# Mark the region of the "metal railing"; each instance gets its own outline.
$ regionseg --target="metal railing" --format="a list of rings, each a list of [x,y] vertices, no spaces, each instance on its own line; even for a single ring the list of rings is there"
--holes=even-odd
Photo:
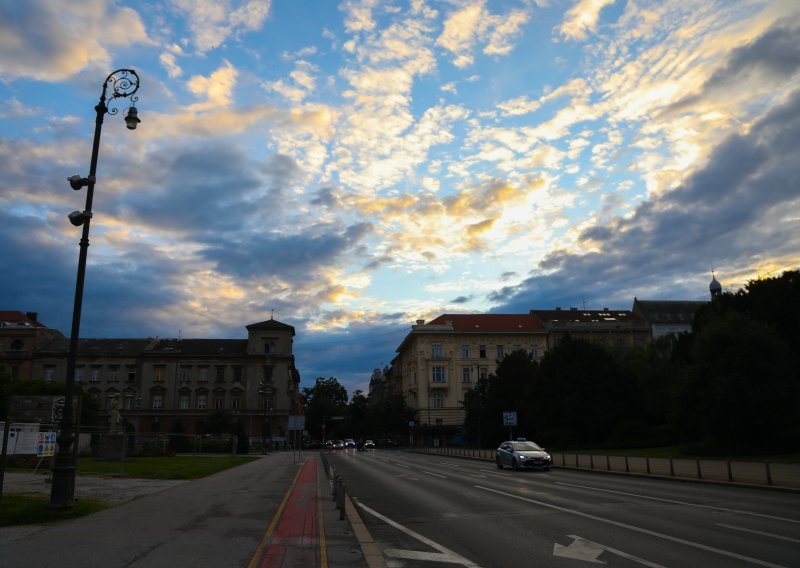
[[[689,480],[699,480],[796,489],[800,489],[800,464],[760,461],[741,461],[726,459],[615,456],[573,453],[550,452],[553,459],[553,466],[562,468],[623,473],[637,475],[666,477]],[[495,460],[496,450],[452,447],[421,447],[411,449],[416,452],[491,461]]]

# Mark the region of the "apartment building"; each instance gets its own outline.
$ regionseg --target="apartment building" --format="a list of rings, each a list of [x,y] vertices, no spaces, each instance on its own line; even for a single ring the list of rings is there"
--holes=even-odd
[[[646,344],[650,339],[650,328],[647,322],[630,310],[581,310],[572,308],[565,310],[532,310],[526,314],[445,314],[429,322],[418,319],[397,349],[397,354],[378,386],[384,391],[403,395],[409,407],[416,410],[420,428],[434,428],[451,442],[456,441],[464,419],[463,401],[465,393],[471,389],[477,380],[495,373],[499,362],[511,351],[524,350],[537,359],[567,335],[607,345],[629,346]]]
[[[113,402],[121,399],[123,420],[138,433],[168,433],[179,419],[187,434],[199,433],[202,424],[211,413],[224,410],[230,413],[242,432],[254,439],[281,439],[287,435],[289,416],[303,414],[299,392],[300,377],[294,363],[293,342],[295,331],[293,326],[272,319],[246,326],[247,339],[79,339],[75,383],[99,403],[102,410],[100,428],[106,427]],[[23,345],[27,347],[24,366],[18,366],[17,373],[20,378],[64,382],[70,341],[60,333],[55,334],[39,323],[39,340],[35,339],[35,332]]]

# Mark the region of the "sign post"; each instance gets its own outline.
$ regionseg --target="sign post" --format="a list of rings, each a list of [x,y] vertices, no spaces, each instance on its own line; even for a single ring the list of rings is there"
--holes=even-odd
[[[517,411],[503,411],[503,425],[509,427],[509,440],[513,440],[513,431],[512,427],[517,425]]]

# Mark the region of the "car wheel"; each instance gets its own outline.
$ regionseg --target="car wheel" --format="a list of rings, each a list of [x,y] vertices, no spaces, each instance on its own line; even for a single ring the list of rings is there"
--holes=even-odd
[[[516,459],[514,458],[512,461],[512,467],[514,470],[518,470],[519,468],[519,466]]]
[[[496,464],[498,469],[503,469],[503,466],[501,461],[499,457],[497,457],[496,460]]]

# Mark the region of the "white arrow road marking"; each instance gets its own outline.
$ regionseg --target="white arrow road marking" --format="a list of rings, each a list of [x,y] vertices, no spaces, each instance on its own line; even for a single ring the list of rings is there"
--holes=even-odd
[[[563,557],[595,563],[605,564],[605,562],[598,560],[598,556],[605,550],[602,546],[599,546],[592,542],[576,536],[568,535],[575,540],[567,547],[558,543],[554,543],[553,555],[559,557]]]
[[[596,563],[607,564],[597,558],[602,552],[606,551],[611,553],[636,562],[651,568],[666,568],[663,566],[643,559],[624,552],[583,538],[575,535],[568,535],[574,541],[568,546],[564,546],[557,543],[554,546],[553,556],[564,557]]]
[[[368,507],[362,503],[358,502],[357,504],[361,509],[408,535],[439,551],[439,553],[432,553],[408,550],[388,549],[384,551],[387,556],[401,558],[460,564],[469,568],[480,568],[478,565],[422,535],[411,530]]]
[[[721,555],[768,568],[786,568],[780,565],[728,551],[654,531],[591,514],[528,498],[519,495],[477,485],[475,487],[482,490],[559,511],[604,523],[687,546]]]

